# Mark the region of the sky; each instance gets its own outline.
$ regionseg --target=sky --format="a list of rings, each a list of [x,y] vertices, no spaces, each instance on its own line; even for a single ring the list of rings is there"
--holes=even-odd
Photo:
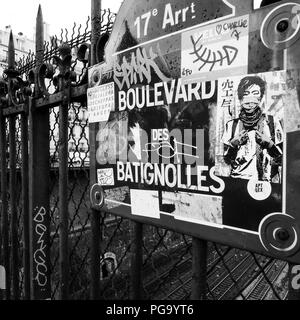
[[[66,28],[71,30],[75,22],[85,25],[88,16],[90,16],[91,0],[0,0],[1,7],[0,24],[0,30],[5,30],[5,26],[11,25],[14,34],[21,32],[29,38],[33,39],[36,16],[39,4],[41,3],[44,21],[50,25],[50,35],[60,35],[61,28]],[[122,0],[102,0],[102,8],[105,9],[110,8],[112,12],[117,13]],[[258,6],[261,0],[254,0],[254,5]]]
[[[44,22],[50,23],[50,35],[60,35],[61,28],[66,28],[71,30],[73,28],[74,22],[83,24],[85,26],[87,19],[91,14],[91,0],[0,0],[1,7],[0,24],[0,30],[5,30],[6,26],[11,25],[14,34],[21,32],[32,40],[34,32],[36,17],[39,4],[41,4]],[[110,8],[112,12],[117,13],[122,0],[102,0],[102,8],[105,9]]]

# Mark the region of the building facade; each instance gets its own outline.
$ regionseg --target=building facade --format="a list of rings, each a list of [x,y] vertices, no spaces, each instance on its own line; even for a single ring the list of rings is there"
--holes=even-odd
[[[34,41],[28,38],[27,36],[23,35],[23,33],[19,32],[18,34],[14,34],[15,57],[15,62],[19,61],[22,57],[28,55],[30,51],[31,52],[35,52],[35,45]],[[0,30],[0,77],[2,77],[3,73],[3,71],[7,68],[8,56],[8,48],[9,36],[11,31],[11,27],[7,26],[4,30]]]

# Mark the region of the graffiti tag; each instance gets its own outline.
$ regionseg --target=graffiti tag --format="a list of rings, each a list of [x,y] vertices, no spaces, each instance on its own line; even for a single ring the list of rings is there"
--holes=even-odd
[[[121,64],[116,63],[114,66],[114,80],[118,86],[120,90],[126,85],[128,89],[134,84],[138,84],[138,81],[143,82],[145,78],[148,84],[152,83],[151,82],[151,71],[154,71],[161,81],[166,82],[171,79],[164,75],[159,68],[154,60],[160,56],[154,52],[152,47],[150,47],[148,54],[145,48],[138,48],[136,51],[131,53],[130,61],[124,56]],[[159,52],[159,45],[158,50]]]
[[[47,229],[45,225],[45,221],[46,209],[42,206],[38,211],[33,220],[36,222],[35,228],[35,232],[37,236],[37,242],[38,246],[34,253],[33,258],[34,259],[36,275],[34,279],[37,281],[38,285],[42,287],[46,286],[47,282],[47,274],[48,270],[46,262],[46,249],[47,245],[45,242],[45,236]]]
[[[221,67],[225,62],[229,66],[234,62],[238,54],[238,49],[232,46],[226,45],[222,46],[222,51],[218,50],[214,51],[206,47],[204,47],[202,43],[198,48],[197,46],[200,40],[202,39],[203,35],[201,35],[196,41],[192,35],[191,39],[193,46],[193,51],[189,53],[196,56],[196,60],[193,61],[194,64],[200,62],[201,66],[197,69],[200,71],[205,65],[210,65],[209,71],[212,71],[218,63]]]

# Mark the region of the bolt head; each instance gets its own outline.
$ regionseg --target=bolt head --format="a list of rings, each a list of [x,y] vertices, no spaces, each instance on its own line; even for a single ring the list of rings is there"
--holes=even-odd
[[[289,232],[285,229],[282,228],[280,229],[276,232],[276,238],[280,240],[281,241],[285,242],[285,241],[289,240],[290,236]]]

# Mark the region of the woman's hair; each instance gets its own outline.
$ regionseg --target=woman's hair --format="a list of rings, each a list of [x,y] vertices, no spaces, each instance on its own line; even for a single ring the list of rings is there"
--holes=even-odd
[[[240,81],[238,88],[238,96],[239,100],[242,100],[244,93],[247,89],[253,85],[257,85],[260,87],[261,93],[261,97],[259,98],[262,98],[265,92],[265,89],[266,85],[264,80],[257,76],[247,76]]]

